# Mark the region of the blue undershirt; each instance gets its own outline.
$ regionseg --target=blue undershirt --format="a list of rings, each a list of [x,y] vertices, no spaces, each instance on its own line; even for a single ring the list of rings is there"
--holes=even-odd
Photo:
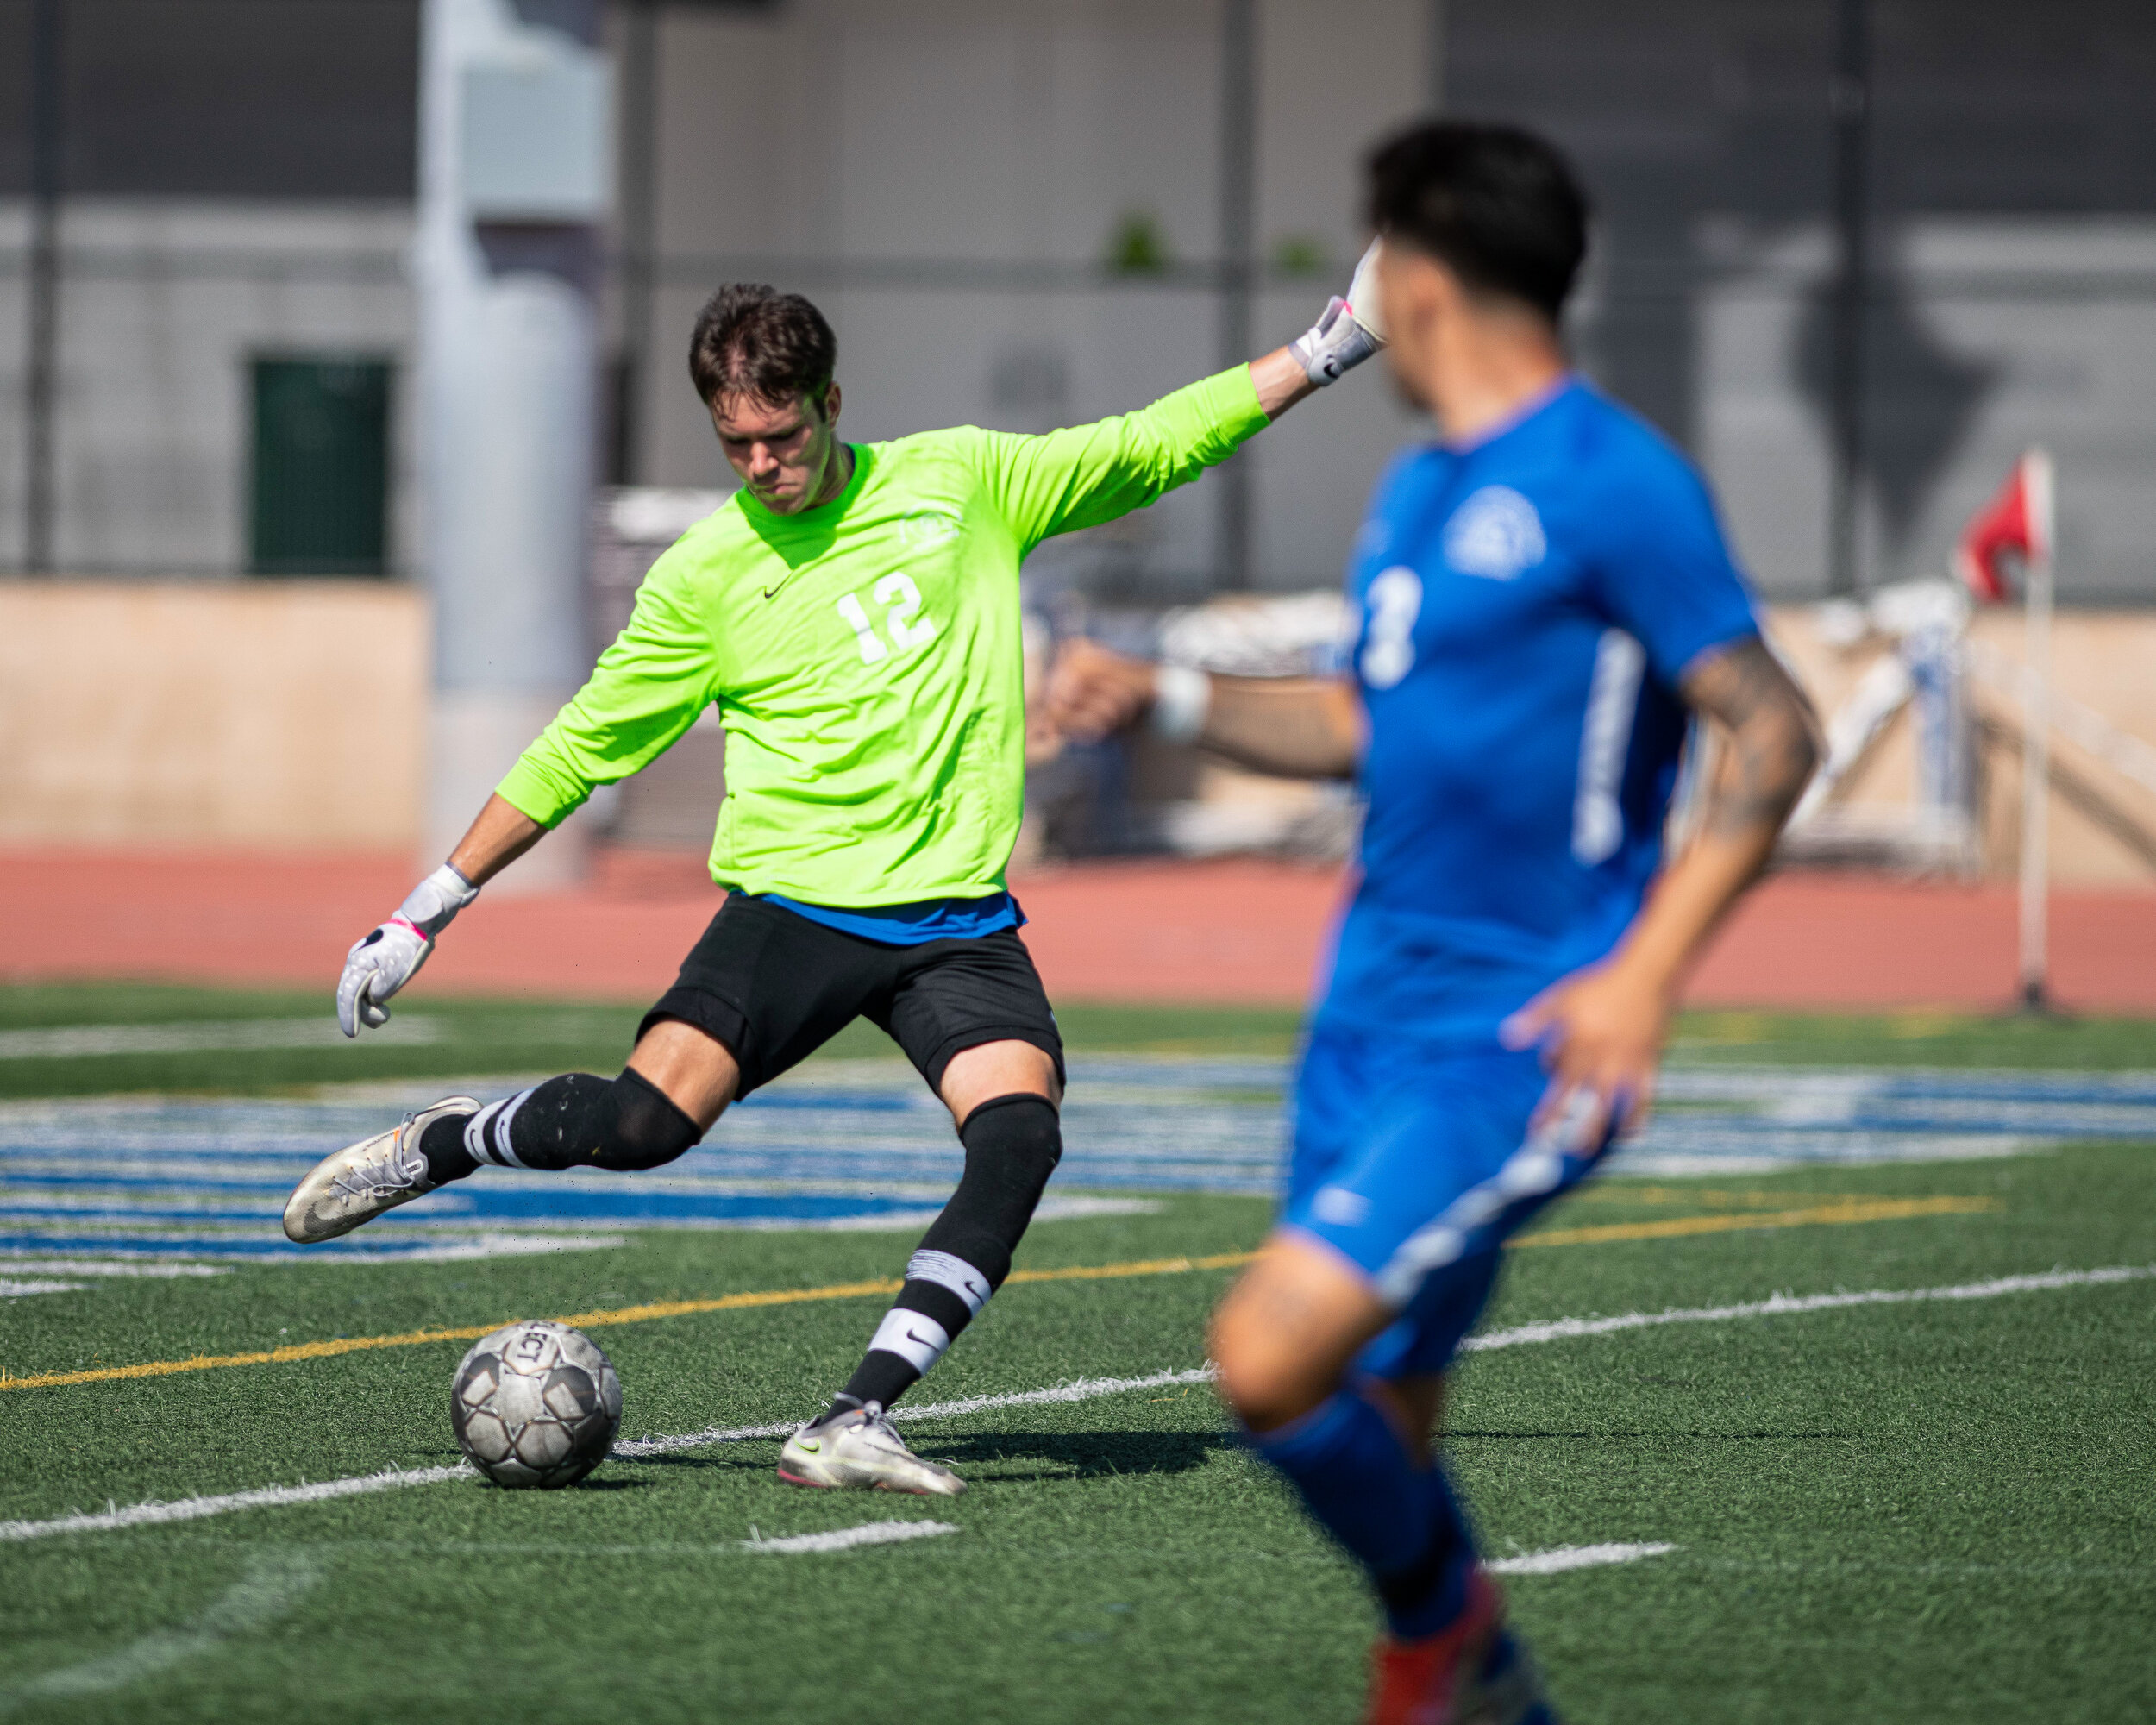
[[[822,925],[873,942],[893,946],[912,946],[947,938],[973,938],[1024,925],[1026,919],[1014,898],[1005,891],[982,899],[948,898],[895,906],[861,908],[837,908],[804,903],[774,894],[751,895]]]

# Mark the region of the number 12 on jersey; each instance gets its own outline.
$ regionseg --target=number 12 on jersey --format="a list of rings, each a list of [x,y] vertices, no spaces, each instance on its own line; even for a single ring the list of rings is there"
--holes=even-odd
[[[873,597],[886,611],[885,625],[898,651],[925,644],[936,637],[936,625],[918,617],[923,599],[914,581],[904,573],[894,573],[881,579],[873,588]],[[872,666],[889,657],[891,650],[879,636],[859,595],[849,593],[836,601],[836,609],[855,632],[862,662]]]

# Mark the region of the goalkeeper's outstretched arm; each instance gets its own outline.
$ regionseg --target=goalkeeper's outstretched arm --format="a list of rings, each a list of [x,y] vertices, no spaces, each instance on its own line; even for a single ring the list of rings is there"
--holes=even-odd
[[[1105,524],[1150,504],[1233,455],[1239,445],[1300,401],[1376,354],[1383,342],[1376,329],[1376,246],[1359,265],[1347,298],[1333,297],[1316,324],[1295,341],[1259,358],[1177,390],[1137,411],[1032,436],[969,428],[950,434],[972,461],[987,497],[1026,552],[1050,536]]]
[[[1331,298],[1317,324],[1289,345],[1252,364],[1253,380],[1269,417],[1277,418],[1282,411],[1318,388],[1326,386],[1375,354],[1386,342],[1379,311],[1377,274],[1382,242],[1373,240],[1359,260],[1345,296]],[[1269,389],[1278,392],[1277,406],[1269,398]]]
[[[548,830],[498,794],[492,794],[448,857],[448,864],[476,889],[535,846]]]
[[[1376,273],[1382,242],[1373,240],[1359,260],[1345,296],[1332,297],[1317,323],[1298,339],[1250,362],[1250,378],[1268,421],[1276,420],[1293,405],[1335,381],[1380,350],[1385,343],[1378,310]]]

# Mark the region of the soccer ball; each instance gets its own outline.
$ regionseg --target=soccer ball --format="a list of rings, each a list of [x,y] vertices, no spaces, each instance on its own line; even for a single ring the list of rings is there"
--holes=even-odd
[[[571,1484],[590,1472],[607,1454],[621,1422],[622,1397],[618,1377],[607,1355],[578,1330],[551,1320],[523,1320],[499,1328],[475,1344],[457,1368],[451,1396],[452,1427],[462,1452],[484,1475],[504,1487],[554,1489]]]

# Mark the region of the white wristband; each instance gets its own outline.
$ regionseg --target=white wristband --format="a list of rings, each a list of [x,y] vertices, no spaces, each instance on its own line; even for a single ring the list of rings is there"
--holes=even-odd
[[[1163,665],[1156,668],[1155,698],[1149,717],[1153,733],[1169,741],[1186,743],[1194,742],[1205,727],[1213,699],[1213,679],[1206,674],[1185,666]]]
[[[416,887],[398,910],[398,915],[429,939],[440,933],[460,911],[474,900],[479,891],[446,862]]]

